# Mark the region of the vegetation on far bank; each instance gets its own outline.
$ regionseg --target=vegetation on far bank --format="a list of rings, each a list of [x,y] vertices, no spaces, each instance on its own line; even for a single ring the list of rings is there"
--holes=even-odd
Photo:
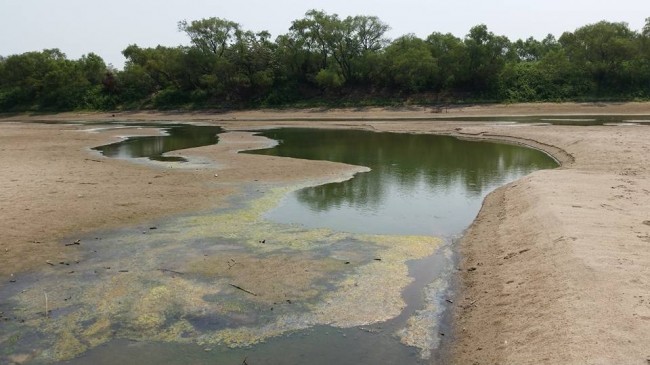
[[[484,25],[474,26],[464,38],[435,32],[422,40],[411,33],[390,41],[385,35],[390,27],[375,16],[341,17],[312,9],[301,19],[293,21],[289,31],[273,40],[268,32],[252,32],[229,20],[215,18],[178,22],[178,30],[188,34],[191,46],[142,48],[134,44],[124,48],[123,53],[127,61],[123,70],[114,69],[93,52],[72,61],[57,49],[0,57],[0,112],[128,109],[297,107],[318,106],[378,106],[412,104],[441,104],[471,102],[511,102],[609,100],[645,100],[650,98],[650,17],[641,31],[630,30],[626,23],[598,22],[563,34],[557,39],[551,35],[541,40],[531,38],[516,41],[494,34]]]

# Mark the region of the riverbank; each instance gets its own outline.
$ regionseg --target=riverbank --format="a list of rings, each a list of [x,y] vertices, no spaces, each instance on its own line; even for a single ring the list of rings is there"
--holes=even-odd
[[[503,364],[561,363],[566,364],[643,364],[649,357],[650,339],[650,306],[647,288],[650,281],[649,227],[647,207],[650,202],[650,185],[648,181],[649,152],[645,140],[649,135],[646,127],[558,127],[545,129],[532,127],[514,131],[477,128],[471,134],[511,136],[550,151],[564,164],[557,170],[539,171],[497,190],[485,200],[483,208],[461,243],[461,293],[457,299],[455,322],[458,340],[452,347],[456,363]],[[548,145],[565,150],[566,154],[549,149]]]
[[[261,148],[269,145],[269,140],[246,133],[229,133],[221,135],[219,144],[193,149],[184,153],[212,162],[207,168],[203,165],[181,167],[162,164],[156,166],[103,157],[89,148],[119,140],[119,136],[156,134],[157,130],[133,128],[101,130],[75,125],[3,123],[0,127],[0,217],[0,242],[2,262],[0,276],[4,278],[14,273],[41,267],[47,262],[72,261],[77,256],[75,248],[62,245],[60,241],[65,238],[73,240],[95,230],[110,229],[125,225],[136,226],[155,219],[186,212],[227,207],[231,196],[240,193],[242,183],[265,184],[281,181],[285,183],[330,179],[334,176],[347,176],[359,169],[345,165],[323,161],[306,162],[297,160],[237,154],[239,150]]]
[[[461,259],[460,292],[453,305],[456,334],[450,349],[455,364],[509,364],[544,363],[585,364],[647,364],[650,345],[650,226],[647,208],[650,204],[650,161],[650,128],[643,126],[519,126],[464,122],[428,121],[445,116],[427,109],[391,110],[368,110],[243,112],[220,114],[133,113],[129,114],[75,114],[10,117],[0,121],[60,120],[174,120],[211,122],[233,131],[282,125],[337,128],[360,128],[381,131],[452,134],[465,138],[484,138],[529,144],[547,151],[564,163],[560,169],[536,172],[488,195],[480,213],[460,244]],[[190,150],[191,155],[199,155],[218,163],[213,169],[158,169],[122,161],[97,158],[86,149],[126,132],[122,129],[109,136],[75,132],[75,127],[48,125],[2,124],[0,130],[0,158],[2,169],[2,207],[3,257],[2,277],[43,264],[54,255],[69,255],[57,240],[74,232],[134,224],[170,214],[224,204],[242,182],[317,179],[352,173],[348,165],[235,154],[237,150],[268,143],[245,132],[225,134],[219,145]],[[449,111],[449,116],[539,114],[543,115],[628,114],[650,114],[649,103],[617,104],[536,104],[481,106]]]
[[[96,112],[73,112],[53,114],[27,114],[0,115],[0,121],[36,121],[41,120],[58,121],[81,120],[89,121],[116,120],[149,121],[270,121],[282,122],[289,121],[342,121],[413,120],[443,120],[449,117],[547,115],[650,115],[650,102],[622,102],[606,103],[602,102],[580,103],[567,102],[569,103],[528,103],[494,104],[456,105],[445,108],[420,106],[388,108],[370,107],[339,109],[320,108],[312,109],[268,109],[237,111],[156,111]]]

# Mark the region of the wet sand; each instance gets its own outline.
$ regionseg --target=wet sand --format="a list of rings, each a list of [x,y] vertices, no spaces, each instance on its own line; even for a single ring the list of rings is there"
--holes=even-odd
[[[353,174],[354,167],[332,163],[236,154],[237,150],[263,146],[269,142],[244,131],[223,134],[219,144],[180,152],[215,162],[210,168],[171,169],[164,166],[154,167],[103,158],[87,149],[128,133],[156,133],[152,130],[118,130],[107,133],[81,132],[79,126],[15,124],[10,121],[51,120],[170,120],[211,122],[233,131],[282,125],[448,134],[464,137],[524,143],[547,151],[563,163],[559,169],[534,173],[491,193],[458,248],[461,255],[459,293],[453,305],[456,333],[449,346],[454,364],[559,364],[646,364],[650,356],[650,218],[650,171],[650,129],[646,126],[513,126],[467,122],[429,121],[444,116],[424,107],[401,110],[330,110],[176,114],[137,113],[121,114],[66,114],[50,116],[14,116],[0,119],[0,215],[1,279],[6,282],[12,273],[36,268],[48,261],[69,258],[75,252],[59,240],[98,229],[141,224],[168,215],[228,205],[229,197],[240,193],[241,183],[320,181]],[[531,104],[469,107],[449,110],[448,116],[559,114],[650,114],[649,103],[619,104]]]

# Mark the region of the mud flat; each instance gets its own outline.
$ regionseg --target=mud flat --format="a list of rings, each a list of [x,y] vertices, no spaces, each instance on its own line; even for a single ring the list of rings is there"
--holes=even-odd
[[[282,125],[446,134],[527,144],[547,151],[563,163],[560,169],[536,172],[491,193],[459,246],[461,255],[459,293],[453,305],[456,333],[448,346],[452,362],[462,364],[526,364],[530,363],[597,364],[647,364],[650,354],[650,214],[647,208],[650,204],[650,129],[646,126],[552,126],[500,125],[492,123],[429,121],[431,109],[396,111],[346,111],[272,112],[277,121],[254,121],[263,118],[254,113],[176,115],[144,113],[133,119],[202,120],[236,130]],[[6,118],[0,127],[1,211],[2,280],[8,280],[13,272],[28,270],[51,260],[68,259],[71,251],[62,249],[59,239],[72,233],[139,223],[174,213],[198,210],[227,203],[241,181],[303,181],[307,179],[325,179],[352,173],[348,165],[234,154],[236,150],[268,143],[246,133],[229,133],[222,144],[183,152],[216,161],[220,181],[232,184],[214,184],[214,169],[156,169],[92,156],[87,147],[106,143],[106,135],[75,131],[78,127],[14,124],[9,122],[38,119],[79,120],[114,118],[109,115],[66,115]],[[650,106],[645,103],[628,104],[500,106],[481,110],[486,115],[511,114],[650,114]],[[390,118],[415,118],[424,120],[394,121]],[[482,114],[478,107],[465,115]],[[321,121],[329,117],[354,119]]]

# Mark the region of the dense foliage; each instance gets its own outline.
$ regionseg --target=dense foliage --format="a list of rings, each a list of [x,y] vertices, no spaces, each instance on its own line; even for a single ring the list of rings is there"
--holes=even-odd
[[[57,49],[0,57],[0,111],[159,108],[231,108],[268,106],[335,105],[372,105],[409,102],[432,104],[469,101],[547,101],[601,99],[629,100],[650,98],[650,17],[641,31],[630,30],[626,23],[599,22],[565,33],[558,39],[550,35],[541,41],[531,38],[513,42],[506,37],[493,34],[485,25],[474,26],[463,39],[450,34],[432,33],[425,40],[409,34],[390,41],[384,36],[390,27],[375,16],[358,16],[341,19],[338,15],[312,10],[293,22],[288,32],[272,40],[268,32],[256,33],[242,29],[238,23],[218,18],[178,22],[178,30],[188,34],[191,46],[144,48],[131,44],[122,52],[127,61],[123,70],[113,69],[93,52],[77,60],[70,60]]]

